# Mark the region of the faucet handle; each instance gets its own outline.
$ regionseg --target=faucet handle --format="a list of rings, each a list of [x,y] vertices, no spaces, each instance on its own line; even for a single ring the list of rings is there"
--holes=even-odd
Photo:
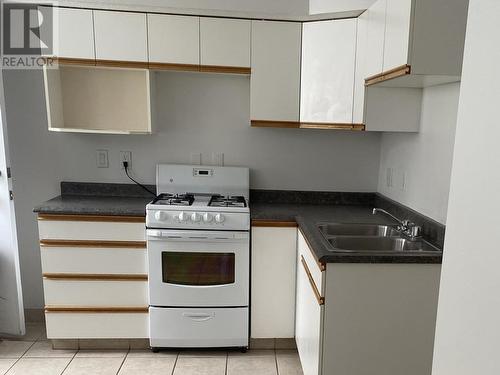
[[[408,233],[411,238],[421,237],[421,227],[413,224],[413,226],[410,226],[408,229]]]

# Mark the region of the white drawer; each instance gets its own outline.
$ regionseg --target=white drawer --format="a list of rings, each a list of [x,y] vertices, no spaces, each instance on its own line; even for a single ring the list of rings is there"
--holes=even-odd
[[[324,280],[324,270],[322,266],[321,267],[312,253],[312,251],[300,230],[298,232],[298,251],[299,255],[298,260],[298,265],[301,266],[300,261],[301,256],[303,257],[314,281],[318,289],[322,296],[324,296],[323,282]]]
[[[91,247],[45,246],[41,245],[41,257],[42,271],[45,273],[64,273],[97,274],[147,274],[147,254],[145,248],[121,248],[117,247],[97,248]]]
[[[85,312],[45,312],[46,322],[47,338],[52,339],[64,339],[87,338],[97,339],[102,338],[110,339],[127,338],[149,338],[149,333],[148,312],[101,312],[97,313]]]
[[[52,306],[93,306],[97,307],[108,306],[144,307],[149,305],[148,298],[148,288],[147,281],[107,280],[96,280],[58,279],[44,278],[43,282],[45,299],[45,305]]]
[[[40,239],[65,240],[88,240],[133,241],[145,241],[145,224],[142,218],[132,219],[136,222],[128,222],[118,218],[116,222],[110,221],[109,217],[102,218],[100,219],[109,221],[100,221],[98,216],[93,221],[79,220],[50,220],[44,219],[40,215],[38,221]],[[82,219],[89,218],[82,215]],[[142,222],[137,221],[142,220]]]
[[[157,347],[213,347],[248,346],[248,308],[162,308],[150,307],[150,323],[154,330],[154,334],[151,338],[151,345]]]

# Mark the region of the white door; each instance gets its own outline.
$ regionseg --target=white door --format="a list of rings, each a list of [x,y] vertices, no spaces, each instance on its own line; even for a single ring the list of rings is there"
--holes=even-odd
[[[10,185],[7,173],[7,150],[3,87],[3,78],[0,70],[0,186],[0,333],[6,333],[16,335],[23,335],[25,331],[24,313],[22,296],[16,231],[15,224],[14,207],[13,202],[10,198]]]

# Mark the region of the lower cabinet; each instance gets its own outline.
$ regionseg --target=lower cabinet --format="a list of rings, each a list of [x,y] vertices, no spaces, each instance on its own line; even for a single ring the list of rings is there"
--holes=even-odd
[[[149,337],[149,328],[147,272],[147,260],[144,217],[124,217],[69,215],[39,215],[38,220],[44,291],[47,334],[48,339],[137,339]]]
[[[297,229],[295,225],[291,223],[292,227],[252,226],[251,250],[251,338],[267,339],[278,338],[294,338],[295,306],[295,280]]]
[[[329,263],[323,266],[316,263],[303,236],[299,230],[297,252],[297,282],[295,334],[297,346],[304,375],[331,375],[340,374],[371,375],[375,374],[394,375],[431,375],[434,336],[441,265],[431,264]]]

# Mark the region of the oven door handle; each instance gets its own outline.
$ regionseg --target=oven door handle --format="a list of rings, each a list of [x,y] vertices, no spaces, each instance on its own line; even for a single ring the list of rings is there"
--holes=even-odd
[[[201,313],[189,312],[185,312],[181,314],[183,315],[181,316],[188,318],[192,320],[201,322],[203,321],[207,321],[214,318],[215,317],[215,313]]]
[[[249,232],[205,232],[183,231],[156,230],[148,229],[147,234],[148,239],[174,241],[189,241],[193,242],[204,241],[229,241],[233,242],[248,241],[249,237]]]

